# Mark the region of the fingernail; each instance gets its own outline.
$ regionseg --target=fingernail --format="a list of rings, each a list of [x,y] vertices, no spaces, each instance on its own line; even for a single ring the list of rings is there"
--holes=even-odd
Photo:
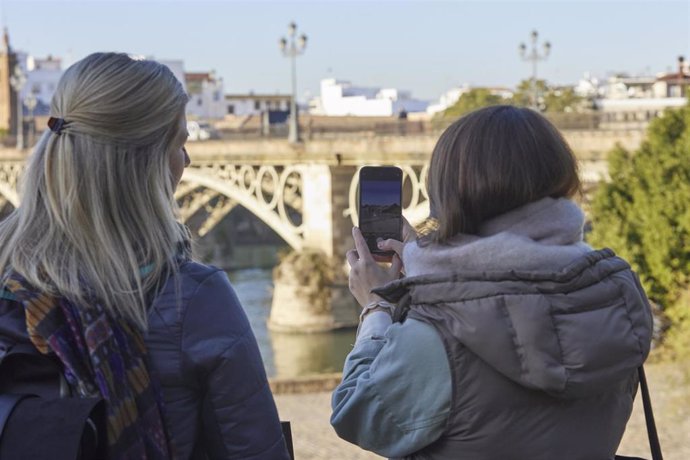
[[[379,239],[377,242],[377,246],[380,248],[384,247],[383,246],[383,240]]]

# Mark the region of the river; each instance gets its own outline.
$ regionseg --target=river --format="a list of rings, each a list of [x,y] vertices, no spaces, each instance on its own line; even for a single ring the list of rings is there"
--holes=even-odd
[[[281,378],[302,376],[341,371],[344,360],[354,341],[356,330],[352,329],[323,333],[315,333],[303,334],[274,332],[267,329],[267,321],[270,311],[273,287],[271,270],[261,269],[246,269],[227,272],[230,280],[248,316],[252,328],[256,337],[268,376]]]

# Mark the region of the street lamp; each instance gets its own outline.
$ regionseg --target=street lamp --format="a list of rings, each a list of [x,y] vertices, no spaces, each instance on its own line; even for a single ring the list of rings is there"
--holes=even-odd
[[[32,92],[24,99],[24,104],[27,108],[29,112],[30,122],[29,136],[29,140],[28,144],[31,148],[34,142],[35,126],[35,115],[34,111],[38,101],[36,97]]]
[[[543,44],[543,54],[539,54],[537,47],[538,32],[534,29],[531,34],[531,49],[529,53],[527,51],[527,47],[523,42],[519,46],[520,57],[525,61],[532,61],[532,77],[531,82],[532,96],[532,100],[531,102],[532,108],[537,109],[537,62],[547,59],[550,53],[551,45],[548,41]]]
[[[288,142],[292,143],[296,143],[300,142],[297,106],[296,100],[297,94],[296,71],[296,57],[304,53],[306,47],[307,37],[304,33],[297,39],[297,26],[294,21],[289,24],[288,34],[288,38],[281,38],[279,43],[283,56],[287,57],[291,59],[292,80],[292,94],[290,110]]]
[[[16,95],[17,107],[17,141],[16,148],[21,151],[24,147],[23,134],[23,109],[22,100],[20,96],[21,91],[26,82],[26,76],[19,65],[15,65],[13,74],[10,78],[10,83]]]

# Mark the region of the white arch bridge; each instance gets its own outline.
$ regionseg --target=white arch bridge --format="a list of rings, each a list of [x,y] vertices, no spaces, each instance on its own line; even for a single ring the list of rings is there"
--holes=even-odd
[[[331,155],[296,155],[291,158],[281,155],[275,158],[252,155],[228,155],[212,157],[192,153],[192,165],[186,169],[176,193],[180,209],[180,220],[186,224],[193,220],[198,226],[194,229],[201,237],[209,232],[229,213],[237,206],[244,207],[274,231],[297,252],[307,248],[319,249],[329,256],[342,255],[351,244],[349,238],[351,226],[357,223],[357,203],[358,171],[365,164],[396,164],[403,169],[404,183],[404,214],[413,223],[421,222],[428,214],[428,200],[425,181],[428,165],[428,156],[418,154],[402,155],[378,159],[374,154],[365,160],[361,156]],[[4,213],[19,205],[17,189],[20,176],[24,168],[24,158],[0,159],[0,210]]]
[[[350,228],[357,220],[356,198],[358,171],[363,165],[390,164],[401,166],[404,173],[403,198],[403,214],[413,223],[419,222],[428,215],[428,200],[425,182],[429,158],[437,139],[437,134],[415,136],[352,136],[341,138],[314,140],[294,147],[281,140],[224,140],[187,144],[193,163],[185,172],[176,194],[180,207],[180,219],[187,224],[193,222],[199,236],[208,233],[236,206],[244,207],[277,233],[287,244],[297,251],[309,248],[322,250],[326,255],[341,257],[351,245]],[[566,132],[565,136],[579,158],[583,180],[590,185],[607,176],[605,153],[618,143],[629,149],[635,149],[642,138],[640,133],[595,130]],[[14,151],[0,152],[0,214],[19,205],[17,185],[24,161],[24,154]]]
[[[429,213],[426,183],[429,157],[436,140],[435,136],[411,137],[407,136],[340,139],[313,141],[294,147],[282,141],[225,141],[209,142],[187,145],[193,163],[186,170],[175,194],[180,206],[180,219],[203,237],[237,206],[245,208],[268,226],[298,253],[314,249],[326,255],[335,267],[341,266],[344,270],[335,270],[329,286],[314,285],[306,286],[300,280],[305,269],[298,264],[274,280],[273,304],[269,324],[272,328],[295,331],[325,330],[357,324],[359,311],[347,288],[344,255],[352,246],[351,228],[357,221],[358,170],[364,165],[391,164],[399,166],[403,171],[403,214],[414,224],[422,221]],[[24,155],[17,152],[0,152],[0,218],[19,204],[17,186],[24,167]],[[621,139],[614,136],[599,145],[578,148],[583,179],[590,184],[606,177],[605,161],[599,153]]]

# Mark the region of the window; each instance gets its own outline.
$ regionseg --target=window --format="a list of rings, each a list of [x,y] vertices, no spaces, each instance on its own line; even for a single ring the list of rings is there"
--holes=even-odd
[[[227,113],[230,114],[234,114],[235,112],[235,108],[233,104],[229,104],[227,107]]]
[[[213,94],[213,98],[214,102],[216,102],[220,100],[220,93],[219,91],[215,91]]]
[[[198,98],[197,101],[197,106],[202,106],[203,102],[201,98]]]
[[[260,110],[260,103],[259,101],[255,101],[254,106],[255,110]]]

